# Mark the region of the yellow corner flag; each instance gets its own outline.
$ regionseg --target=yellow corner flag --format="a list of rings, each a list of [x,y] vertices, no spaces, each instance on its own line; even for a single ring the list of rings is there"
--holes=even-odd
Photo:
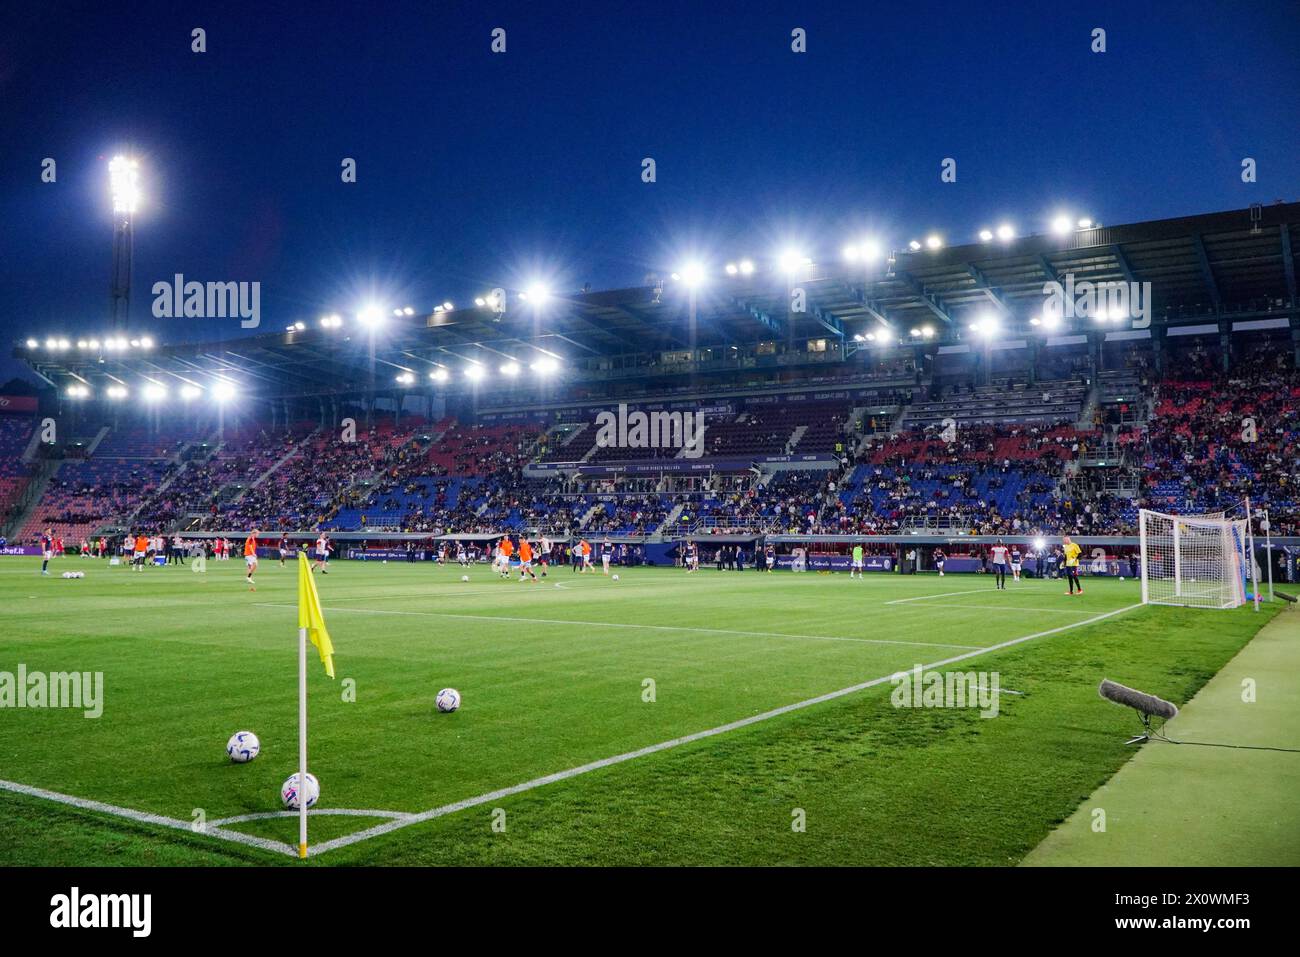
[[[309,640],[316,646],[328,676],[334,679],[333,647],[320,606],[319,598],[306,554],[299,551],[299,629],[306,629]]]

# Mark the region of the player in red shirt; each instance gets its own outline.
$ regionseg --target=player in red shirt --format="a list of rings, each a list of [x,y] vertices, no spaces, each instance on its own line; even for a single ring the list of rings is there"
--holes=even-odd
[[[1007,569],[1010,559],[1008,549],[1000,538],[990,550],[990,556],[998,589],[1005,590]]]

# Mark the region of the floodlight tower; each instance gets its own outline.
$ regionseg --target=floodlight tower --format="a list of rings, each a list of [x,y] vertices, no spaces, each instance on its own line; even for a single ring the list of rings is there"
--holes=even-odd
[[[109,162],[110,193],[112,197],[114,222],[110,320],[112,330],[116,332],[124,331],[128,324],[133,241],[132,220],[139,201],[139,168],[136,159],[118,155]]]

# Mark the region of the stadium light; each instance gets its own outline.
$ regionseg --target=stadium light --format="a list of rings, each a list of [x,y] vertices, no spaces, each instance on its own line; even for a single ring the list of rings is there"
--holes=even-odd
[[[1041,537],[1036,537],[1033,541],[1033,546],[1036,551],[1042,551],[1046,546],[1046,540]]]
[[[447,369],[443,367],[439,367],[429,372],[430,379],[437,382],[443,382],[447,380],[449,376]]]
[[[987,338],[991,338],[997,333],[999,326],[997,317],[989,313],[985,313],[977,317],[975,321],[971,322],[969,326],[970,330]]]
[[[25,344],[28,349],[34,349],[38,348],[39,344],[38,340],[32,338],[28,338]]]
[[[140,339],[140,347],[147,350],[154,348],[154,340],[148,336],[142,336]]]
[[[921,337],[921,332],[920,328],[913,327],[915,328],[910,329],[909,334],[913,337]]]
[[[551,293],[549,288],[544,283],[538,282],[533,282],[526,289],[520,298],[524,299],[531,302],[535,305],[540,305],[546,302],[550,297]]]
[[[1088,218],[1080,218],[1077,222],[1078,229],[1083,230],[1090,229],[1094,226],[1092,220]]]
[[[695,288],[703,284],[706,278],[706,271],[704,266],[700,263],[696,261],[691,261],[682,266],[678,273],[680,279],[689,287]]]
[[[342,326],[342,318],[336,314],[331,314],[320,317],[320,325],[324,328],[337,328]]]
[[[444,301],[442,305],[443,311],[453,311],[454,307],[453,303],[450,301]],[[413,310],[408,306],[405,314],[409,316],[413,314]]]
[[[753,274],[755,270],[755,265],[752,260],[745,259],[738,262],[738,268],[741,275],[748,276]]]
[[[134,338],[129,341],[129,345],[133,348],[138,348],[140,345],[140,341],[138,338]]]
[[[934,327],[930,325],[926,325],[921,328],[921,333],[924,338],[932,338],[935,333]]]
[[[233,400],[236,395],[236,388],[234,383],[225,380],[221,380],[212,385],[211,394],[215,400],[222,403]]]
[[[188,401],[198,397],[202,392],[201,388],[193,384],[187,383],[182,385],[179,391],[180,397],[184,400]]]
[[[60,351],[65,351],[71,348],[71,342],[66,338],[60,338],[58,341],[57,346]]]
[[[994,237],[993,232],[987,229],[982,229],[979,233],[979,239],[984,242],[990,242]]]
[[[882,248],[879,242],[868,238],[844,247],[843,254],[846,261],[853,262],[871,263],[878,260],[882,253]]]
[[[85,385],[79,384],[75,384],[68,387],[65,392],[66,397],[77,399],[89,397],[89,390]]]
[[[943,244],[942,238],[936,234],[932,234],[926,238],[925,243],[926,247],[931,251],[935,251],[941,248]]]
[[[153,382],[149,382],[144,387],[142,392],[143,398],[149,401],[159,401],[167,397],[167,391],[165,387],[159,383]]]
[[[123,386],[117,385],[107,387],[106,394],[108,398],[116,400],[126,398],[128,394],[128,390]]]
[[[546,356],[535,361],[530,364],[530,369],[535,372],[542,375],[548,375],[557,371],[559,366],[558,362],[552,357]]]
[[[518,375],[520,371],[520,367],[517,362],[511,361],[500,365],[499,370],[504,376],[513,377]]]
[[[475,306],[481,308],[486,306],[486,299],[483,297],[476,297],[474,300]]]
[[[100,350],[100,341],[92,337],[88,342],[88,347],[92,350]]]
[[[793,248],[786,248],[779,255],[777,259],[778,268],[787,275],[794,275],[800,268],[811,265],[812,260],[801,252]]]
[[[920,242],[916,240],[911,240],[908,245],[910,250],[915,252],[920,250],[922,246]]]
[[[383,310],[380,306],[373,304],[366,304],[357,311],[357,319],[363,325],[372,328],[376,327],[382,323],[383,319]]]
[[[872,332],[868,332],[865,337],[869,341],[876,341],[877,337],[876,333]]]
[[[1072,222],[1069,216],[1064,214],[1058,214],[1052,221],[1051,226],[1053,233],[1063,236],[1069,234],[1072,230]]]
[[[408,371],[400,373],[395,377],[395,381],[400,384],[407,385],[413,384],[415,380],[414,374]]]
[[[475,382],[481,380],[485,373],[483,368],[480,364],[474,363],[467,366],[464,371],[466,378]]]
[[[1004,223],[998,226],[996,234],[998,239],[1004,242],[1010,241],[1014,239],[1016,234],[1013,226]]]
[[[46,349],[52,351],[56,350],[58,347],[58,340],[52,337],[46,339],[44,344]]]
[[[860,333],[856,333],[858,334],[854,334],[853,338],[855,342],[861,342],[865,341],[865,336]]]
[[[738,264],[734,262],[729,262],[725,264],[724,270],[728,275],[733,276],[737,275],[739,272]]]
[[[88,346],[87,340],[83,339],[78,339],[76,345],[79,350],[85,350]]]
[[[119,155],[114,157],[109,164],[110,186],[114,212],[130,215],[136,212],[140,200],[139,167],[136,160]]]

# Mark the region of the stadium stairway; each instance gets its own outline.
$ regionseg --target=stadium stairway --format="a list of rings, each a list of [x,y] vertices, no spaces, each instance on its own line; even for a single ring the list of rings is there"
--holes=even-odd
[[[27,524],[42,501],[46,489],[62,464],[62,460],[50,460],[38,459],[31,464],[33,470],[28,482],[19,499],[19,509],[0,532],[8,539],[12,540]]]
[[[252,481],[235,501],[241,499],[248,491],[261,485],[287,463],[299,455],[307,445],[319,435],[321,430],[317,429],[304,436],[298,443]]]

